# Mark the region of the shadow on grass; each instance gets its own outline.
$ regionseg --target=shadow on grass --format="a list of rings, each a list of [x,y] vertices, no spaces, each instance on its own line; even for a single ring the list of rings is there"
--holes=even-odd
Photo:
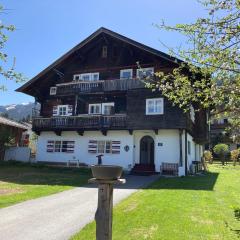
[[[87,179],[91,178],[91,173],[89,169],[83,168],[72,168],[54,167],[50,167],[45,165],[16,163],[0,163],[0,181],[11,183],[21,184],[25,185],[29,184],[34,185],[52,185],[73,186],[75,187],[80,186],[84,183],[87,183]],[[174,189],[197,190],[203,190],[212,191],[216,182],[218,177],[218,173],[208,173],[198,176],[176,177],[159,177],[159,175],[151,176],[132,176],[126,175],[127,183],[122,185],[115,185],[114,188],[125,189],[152,189],[156,190],[167,189]],[[93,189],[97,186],[91,184],[86,186]]]
[[[40,164],[34,164],[14,162],[0,162],[0,182],[12,183],[26,185],[49,185],[70,186],[77,187],[82,185],[87,182],[87,181],[91,176],[90,170],[85,168],[68,168],[48,166]]]

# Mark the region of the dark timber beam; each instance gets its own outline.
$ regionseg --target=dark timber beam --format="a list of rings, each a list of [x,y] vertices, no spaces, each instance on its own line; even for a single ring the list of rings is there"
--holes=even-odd
[[[154,129],[155,134],[158,135],[158,129]]]
[[[101,131],[104,136],[107,136],[107,130],[106,129],[102,129]]]
[[[84,134],[84,130],[77,130],[77,133],[81,136],[85,135]]]
[[[54,131],[57,136],[61,136],[62,131],[60,130],[56,130]]]
[[[133,130],[131,129],[128,130],[130,135],[134,134],[133,133]]]

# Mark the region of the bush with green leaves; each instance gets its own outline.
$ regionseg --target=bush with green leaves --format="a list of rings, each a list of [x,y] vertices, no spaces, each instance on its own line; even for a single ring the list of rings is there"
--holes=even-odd
[[[203,154],[203,156],[206,162],[212,163],[213,159],[212,152],[208,150],[205,150]]]
[[[219,144],[215,145],[213,149],[214,153],[218,155],[223,166],[225,164],[226,156],[229,152],[229,146],[226,144],[220,143],[222,144]]]
[[[231,153],[231,159],[233,162],[233,164],[235,167],[237,160],[238,162],[238,158],[240,154],[240,150],[238,149],[234,149],[236,150],[232,150]]]

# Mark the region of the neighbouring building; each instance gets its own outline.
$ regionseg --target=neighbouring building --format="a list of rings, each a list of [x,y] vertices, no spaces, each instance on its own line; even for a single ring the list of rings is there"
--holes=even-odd
[[[103,164],[110,164],[119,165],[128,171],[139,166],[159,173],[162,163],[178,163],[180,174],[185,174],[189,169],[193,161],[200,161],[205,143],[206,143],[208,130],[205,111],[195,111],[193,107],[190,113],[185,113],[162,96],[161,92],[146,88],[143,80],[147,76],[153,76],[154,72],[161,71],[170,72],[178,65],[179,60],[159,51],[104,28],[100,28],[32,79],[17,90],[35,97],[36,101],[41,104],[40,114],[33,118],[33,130],[39,135],[38,139],[36,161],[43,162],[65,163],[71,159],[77,159],[81,162],[89,165],[97,162],[96,155],[103,154]],[[140,70],[137,61],[141,66]],[[154,80],[154,76],[149,78]]]
[[[19,146],[21,143],[22,137],[25,131],[27,131],[27,127],[23,124],[21,124],[17,122],[7,118],[0,116],[0,130],[1,134],[4,134],[9,133],[11,137],[12,135],[13,141],[11,144],[13,146]],[[0,160],[4,159],[4,148],[0,147]],[[3,144],[2,141],[0,144]],[[5,131],[6,129],[6,132]]]

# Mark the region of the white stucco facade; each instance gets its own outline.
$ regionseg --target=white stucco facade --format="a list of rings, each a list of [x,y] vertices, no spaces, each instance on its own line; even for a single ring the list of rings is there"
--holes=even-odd
[[[80,136],[76,131],[63,131],[60,137],[53,132],[42,132],[38,139],[36,160],[39,162],[43,161],[46,162],[67,162],[68,160],[77,159],[81,162],[89,165],[97,163],[96,153],[89,153],[88,148],[89,140],[94,140],[99,141],[103,140],[108,141],[120,141],[120,154],[104,154],[103,160],[103,164],[121,165],[126,170],[130,170],[136,163],[140,163],[140,141],[145,136],[150,136],[154,141],[154,157],[155,171],[159,173],[162,162],[173,163],[179,163],[180,159],[180,137],[178,129],[160,129],[157,134],[151,130],[135,130],[131,135],[128,130],[114,131],[108,131],[106,137],[99,131],[85,131],[83,136]],[[50,141],[75,141],[74,149],[74,153],[54,152],[47,152],[47,142]],[[200,160],[202,152],[202,147],[194,142],[191,135],[187,133],[187,141],[189,141],[191,145],[190,155],[187,151],[188,169],[193,160]],[[182,167],[184,170],[185,164],[185,133],[183,130],[182,139]],[[128,146],[128,150],[126,151],[126,146]]]

